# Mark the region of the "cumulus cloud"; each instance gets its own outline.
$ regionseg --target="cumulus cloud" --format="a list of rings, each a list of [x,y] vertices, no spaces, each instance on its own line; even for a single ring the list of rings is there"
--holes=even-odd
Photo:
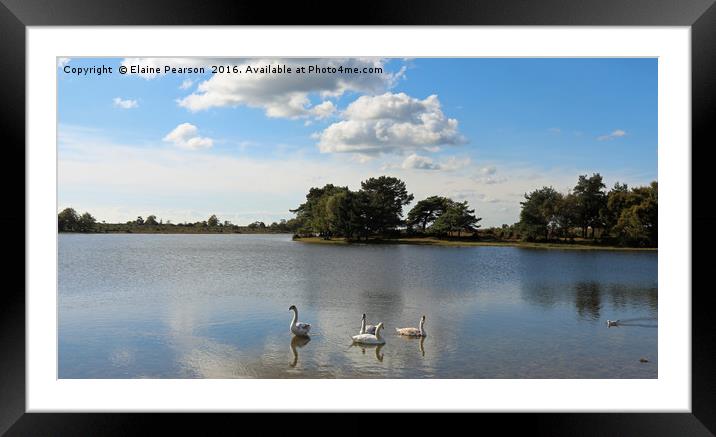
[[[182,123],[163,138],[163,141],[172,143],[174,146],[188,150],[197,150],[213,147],[213,139],[206,137],[200,137],[198,134],[198,128],[190,123]]]
[[[313,116],[319,119],[327,118],[335,114],[337,110],[336,106],[330,101],[326,101],[314,106],[310,111]]]
[[[438,96],[433,94],[422,100],[400,93],[387,92],[381,95],[373,96],[363,95],[350,104],[342,114],[343,120],[332,124],[316,135],[320,151],[324,153],[347,153],[374,154],[395,152],[399,153],[419,150],[434,151],[436,147],[443,145],[456,145],[464,143],[466,139],[458,132],[458,121],[447,117],[443,114]]]
[[[406,169],[436,170],[440,169],[440,165],[434,162],[431,158],[415,154],[411,154],[405,159],[401,165],[401,168]]]
[[[278,118],[325,118],[335,113],[335,105],[328,99],[340,97],[347,92],[353,92],[374,94],[386,91],[404,74],[404,68],[394,73],[388,72],[383,59],[371,59],[353,58],[351,59],[248,59],[222,60],[223,65],[237,66],[242,74],[215,74],[207,80],[199,83],[195,92],[178,100],[179,105],[193,112],[219,107],[247,106],[264,109],[266,116]],[[352,68],[382,68],[382,73],[345,74],[338,72],[295,74],[297,67],[307,67],[312,65],[331,68],[345,67]],[[248,66],[254,68],[284,66],[293,68],[293,73],[245,73]],[[154,62],[153,60],[144,61],[132,60],[144,64]],[[183,60],[180,64],[191,64],[192,60]],[[162,66],[170,61],[160,59]]]
[[[57,61],[58,68],[64,67],[66,65],[71,61],[71,58],[63,57],[59,57],[58,56]]]
[[[138,101],[136,100],[127,99],[123,99],[119,97],[115,97],[113,100],[113,105],[116,107],[123,109],[128,109],[137,108],[138,106]]]
[[[185,79],[180,85],[179,88],[183,90],[189,89],[193,84],[194,83],[193,80],[189,79]]]
[[[613,140],[624,136],[628,133],[627,132],[621,129],[617,129],[610,133],[611,134],[604,135],[597,137],[598,142],[599,141],[604,141]]]

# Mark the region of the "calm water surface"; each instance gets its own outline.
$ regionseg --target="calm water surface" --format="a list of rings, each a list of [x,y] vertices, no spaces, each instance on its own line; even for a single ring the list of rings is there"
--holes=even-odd
[[[59,378],[588,378],[657,378],[657,254],[653,252],[626,252],[541,250],[504,247],[440,247],[400,245],[336,246],[292,242],[289,235],[61,235],[59,239]],[[370,323],[384,322],[387,345],[378,348],[352,346],[350,337],[359,331],[361,313],[366,312]],[[313,324],[310,342],[291,340],[289,305],[298,305],[299,319]],[[422,314],[427,316],[425,341],[394,336],[394,327],[416,326]],[[606,328],[606,319],[625,321],[621,327]]]

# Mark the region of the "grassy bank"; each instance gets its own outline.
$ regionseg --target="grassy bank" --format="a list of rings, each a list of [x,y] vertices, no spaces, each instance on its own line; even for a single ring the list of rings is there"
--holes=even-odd
[[[340,245],[363,244],[397,244],[420,245],[465,247],[476,246],[493,246],[516,247],[535,249],[589,250],[637,251],[657,251],[657,248],[638,248],[603,245],[586,241],[570,243],[548,242],[528,242],[508,240],[502,241],[481,241],[452,239],[448,240],[429,237],[409,237],[390,239],[371,239],[367,241],[349,241],[343,238],[335,238],[328,240],[318,237],[295,238],[294,241],[313,244],[327,244]]]

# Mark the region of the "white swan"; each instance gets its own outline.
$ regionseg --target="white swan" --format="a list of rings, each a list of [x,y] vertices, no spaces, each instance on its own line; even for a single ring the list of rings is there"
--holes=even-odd
[[[364,312],[362,316],[361,328],[359,334],[366,334],[366,333],[375,335],[376,327],[375,325],[366,325],[366,315]]]
[[[371,334],[365,333],[352,336],[352,338],[355,343],[366,344],[371,344],[376,345],[385,343],[385,341],[380,334],[381,329],[383,329],[383,324],[381,321],[376,327],[375,334]]]
[[[290,326],[290,330],[294,335],[301,336],[308,336],[311,326],[309,323],[298,322],[298,313],[297,309],[295,305],[291,305],[288,310],[294,312],[292,320]]]
[[[607,320],[607,327],[618,326],[620,321],[618,320]]]
[[[424,314],[421,318],[419,325],[419,328],[410,327],[402,328],[396,328],[397,333],[404,336],[419,337],[425,337],[426,333],[424,329],[424,325],[426,318]]]

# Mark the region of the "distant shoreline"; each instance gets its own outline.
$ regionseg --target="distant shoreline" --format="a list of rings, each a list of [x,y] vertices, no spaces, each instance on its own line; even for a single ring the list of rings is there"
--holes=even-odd
[[[318,237],[305,237],[303,238],[294,238],[294,241],[313,244],[353,245],[358,244],[395,244],[462,247],[516,247],[534,249],[590,250],[625,251],[642,251],[657,252],[658,248],[625,247],[593,244],[575,243],[537,242],[509,241],[480,241],[458,240],[447,240],[428,237],[410,237],[361,241],[348,241],[343,238],[336,238],[328,240]]]
[[[86,232],[74,231],[59,231],[58,234],[77,234],[81,235],[102,234],[285,234],[292,235],[292,232],[287,232],[264,230],[258,230],[241,227],[238,230],[226,228],[209,228],[183,227],[179,226],[167,228],[148,226],[136,226],[131,228],[113,229],[98,229]]]

